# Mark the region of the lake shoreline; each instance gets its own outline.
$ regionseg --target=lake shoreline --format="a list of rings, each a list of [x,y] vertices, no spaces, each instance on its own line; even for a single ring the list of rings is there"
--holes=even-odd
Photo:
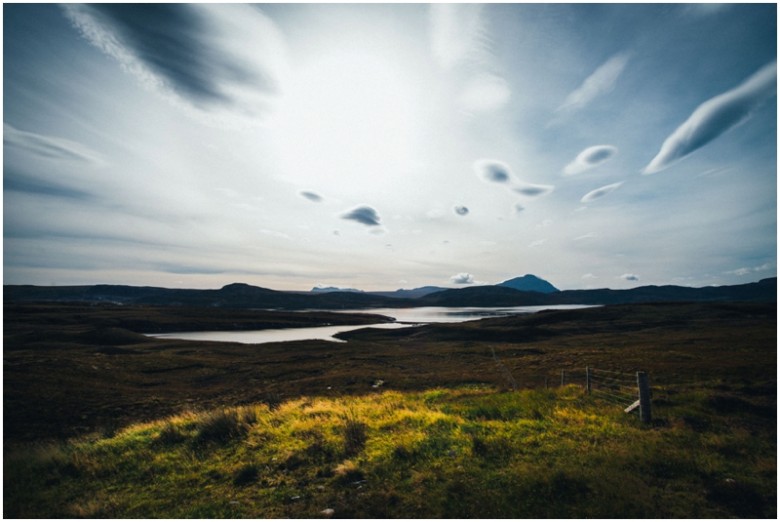
[[[507,385],[503,372],[498,370],[495,357],[511,372],[520,387],[538,387],[560,379],[561,369],[582,369],[586,366],[647,369],[654,382],[706,375],[711,379],[763,381],[776,379],[776,303],[701,303],[693,304],[620,305],[576,310],[550,311],[527,315],[391,330],[361,329],[343,334],[348,343],[312,341],[250,345],[150,339],[136,332],[147,331],[154,320],[161,330],[192,322],[193,312],[167,310],[159,313],[142,307],[130,312],[125,308],[51,305],[36,307],[4,305],[4,442],[9,443],[64,438],[118,429],[129,424],[187,411],[293,398],[303,395],[338,396],[371,393],[378,379],[384,382],[383,389],[416,390],[478,383],[500,387]],[[226,322],[212,309],[197,310],[205,325]]]

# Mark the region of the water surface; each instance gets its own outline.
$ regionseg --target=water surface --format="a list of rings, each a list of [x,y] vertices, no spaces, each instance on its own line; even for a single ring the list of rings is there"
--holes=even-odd
[[[366,328],[393,329],[412,327],[430,323],[452,323],[494,317],[533,313],[548,309],[572,309],[589,307],[591,305],[554,305],[550,306],[530,306],[486,308],[482,307],[423,307],[399,309],[391,308],[352,310],[344,310],[340,313],[368,313],[393,317],[397,322],[365,325],[347,325],[240,331],[179,332],[160,334],[147,334],[151,337],[162,339],[177,339],[184,340],[230,342],[252,344],[308,340],[322,340],[334,342],[347,342],[334,336],[340,333]]]

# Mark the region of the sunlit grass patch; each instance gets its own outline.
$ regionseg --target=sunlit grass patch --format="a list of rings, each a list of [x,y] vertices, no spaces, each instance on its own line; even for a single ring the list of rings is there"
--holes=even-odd
[[[39,446],[5,455],[5,505],[8,515],[31,517],[189,517],[318,518],[323,510],[333,509],[335,517],[382,518],[576,518],[773,516],[776,443],[766,434],[757,437],[756,427],[719,424],[719,414],[708,409],[710,393],[685,394],[685,403],[670,402],[665,408],[670,415],[654,426],[642,426],[636,417],[586,395],[580,387],[502,392],[482,387],[406,392],[386,391],[359,397],[295,399],[270,408],[265,404],[185,414],[128,428],[110,438],[86,439],[66,444]],[[695,413],[714,428],[692,427],[685,419]]]

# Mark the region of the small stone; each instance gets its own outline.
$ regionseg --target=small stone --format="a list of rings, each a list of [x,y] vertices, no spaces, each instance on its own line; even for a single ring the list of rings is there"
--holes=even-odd
[[[323,510],[322,509],[321,514],[327,517],[331,517],[335,514],[335,510],[331,508],[327,508]]]
[[[241,503],[238,501],[231,501],[230,500],[229,505],[234,506],[238,505]]]

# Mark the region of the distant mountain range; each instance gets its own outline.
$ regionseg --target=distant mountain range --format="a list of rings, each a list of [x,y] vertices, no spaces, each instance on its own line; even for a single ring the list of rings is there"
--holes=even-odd
[[[417,299],[433,293],[452,290],[448,288],[435,286],[427,286],[411,289],[400,289],[393,291],[375,291],[367,292],[360,290],[351,288],[323,287],[312,287],[311,293],[318,293],[346,292],[365,293],[385,297]],[[510,288],[521,291],[530,292],[551,293],[560,291],[548,282],[534,275],[527,274],[523,276],[514,278],[495,285]]]
[[[731,301],[777,301],[777,278],[769,278],[753,283],[738,285],[695,288],[676,286],[644,286],[626,290],[613,290],[609,289],[560,291],[545,281],[535,276],[526,275],[497,285],[473,286],[457,289],[427,287],[389,292],[336,291],[300,292],[279,291],[238,283],[230,284],[218,290],[175,289],[118,285],[58,286],[4,285],[4,302],[37,301],[105,303],[144,305],[272,309],[302,310],[307,309],[330,310],[432,306],[454,307],[467,306],[481,307],[574,304],[612,304],[658,302]],[[517,286],[537,290],[519,290]]]

